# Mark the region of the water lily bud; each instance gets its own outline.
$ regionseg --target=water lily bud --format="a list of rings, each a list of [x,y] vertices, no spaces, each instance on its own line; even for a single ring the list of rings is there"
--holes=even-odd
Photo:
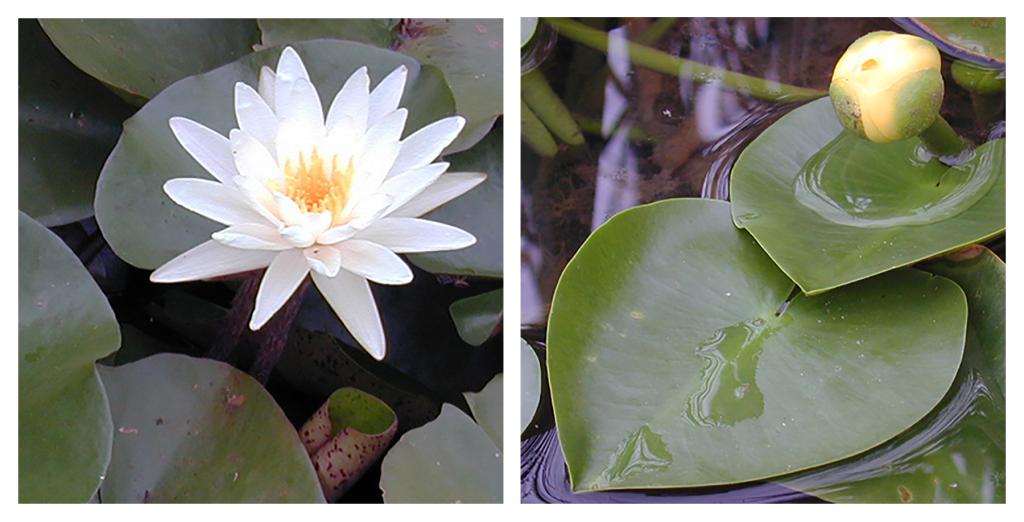
[[[905,139],[917,135],[930,126],[938,115],[943,96],[944,87],[940,69],[941,61],[938,51],[931,42],[915,36],[884,31],[878,31],[862,36],[851,45],[840,59],[835,68],[829,92],[840,122],[850,131],[874,142],[883,143]]]

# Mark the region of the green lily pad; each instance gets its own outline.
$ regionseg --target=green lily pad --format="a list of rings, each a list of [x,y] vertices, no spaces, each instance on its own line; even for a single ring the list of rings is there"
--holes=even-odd
[[[161,188],[168,179],[182,177],[213,178],[180,146],[167,124],[170,117],[181,116],[192,119],[224,135],[235,126],[233,95],[235,83],[239,81],[256,86],[260,66],[274,66],[282,49],[273,48],[251,54],[240,60],[206,73],[184,79],[161,92],[125,123],[125,130],[104,167],[97,186],[96,217],[105,237],[119,257],[140,268],[151,269],[206,240],[218,228],[216,224],[173,203]],[[295,44],[294,48],[301,56],[326,108],[346,79],[359,67],[367,64],[373,85],[402,63],[409,68],[409,78],[402,106],[409,108],[408,133],[452,113],[454,108],[450,93],[437,69],[421,66],[411,59],[400,54],[356,43],[324,40]]]
[[[566,267],[553,297],[547,340],[549,380],[557,428],[574,491],[705,486],[757,480],[826,464],[860,453],[898,435],[926,415],[950,388],[963,352],[967,310],[963,292],[951,281],[912,269],[897,270],[817,297],[798,295],[787,303],[794,286],[747,234],[732,227],[728,202],[675,198],[621,212],[596,230]]]
[[[409,261],[429,272],[493,278],[501,278],[503,274],[502,239],[502,190],[503,184],[502,161],[502,130],[497,128],[471,150],[445,158],[451,162],[450,172],[480,172],[488,174],[485,181],[464,195],[426,214],[423,218],[450,224],[472,233],[478,241],[472,246],[459,250],[408,255]]]
[[[538,17],[523,17],[519,20],[521,21],[521,47],[524,47],[532,38],[538,26]]]
[[[52,41],[70,61],[87,73],[105,83],[137,96],[151,98],[169,85],[182,78],[209,70],[237,59],[251,52],[251,46],[259,41],[258,28],[253,20],[236,19],[47,19],[39,21]]]
[[[501,320],[503,305],[503,291],[498,289],[454,302],[448,309],[460,336],[467,343],[474,346],[479,346],[492,336]]]
[[[396,49],[425,63],[436,66],[442,70],[455,95],[457,112],[467,118],[466,126],[460,135],[445,151],[449,153],[467,150],[486,136],[503,111],[502,104],[503,81],[502,60],[503,31],[501,19],[448,19],[413,20],[411,28],[398,41]]]
[[[735,225],[747,229],[778,265],[810,296],[995,236],[1005,230],[1005,139],[994,140],[977,147],[971,160],[950,169],[937,161],[919,160],[919,138],[878,145],[858,138],[843,130],[827,97],[792,111],[760,135],[741,154],[731,172],[731,195]]]
[[[358,19],[261,19],[257,21],[262,35],[262,45],[268,47],[317,38],[334,38],[363,43],[383,48],[390,48],[394,41],[393,31],[397,21],[393,19],[377,19],[362,18]]]
[[[18,23],[19,53],[18,200],[19,208],[47,227],[70,223],[92,216],[96,181],[107,155],[114,145],[120,132],[121,122],[131,114],[131,108],[95,80],[74,67],[53,45],[35,20],[21,19]]]
[[[883,503],[917,502],[926,503],[1004,503],[1005,496],[1005,264],[989,250],[979,246],[927,263],[923,267],[932,273],[952,279],[965,291],[970,309],[964,359],[952,388],[937,408],[918,424],[895,439],[853,460],[786,479],[781,483],[834,502]],[[849,481],[835,482],[834,477],[850,477]]]
[[[116,319],[102,292],[71,250],[54,234],[23,213],[19,213],[18,236],[18,277],[19,281],[18,330],[18,448],[19,456],[18,493],[20,502],[87,502],[97,491],[110,458],[112,429],[110,412],[103,387],[93,362],[117,350],[121,340]]]
[[[893,20],[906,30],[935,42],[939,49],[958,58],[969,60],[980,65],[1003,68],[1006,61],[1006,47],[1005,43],[1006,19],[999,17],[939,17],[935,18],[921,17],[919,18],[898,18]]]
[[[424,426],[405,433],[383,459],[380,485],[385,503],[500,503],[502,499],[502,453],[483,429],[459,409],[449,404],[445,404],[438,418]]]
[[[526,431],[535,414],[540,401],[541,395],[542,378],[540,364],[536,353],[526,341],[521,339],[521,433]]]
[[[101,376],[108,391],[115,430],[113,452],[100,495],[104,503],[167,502],[203,503],[268,502],[323,502],[324,498],[314,469],[296,431],[272,398],[254,379],[224,363],[177,354],[161,354],[114,368],[101,368]]]
[[[498,373],[480,392],[475,393],[469,392],[463,394],[477,422],[485,431],[497,447],[502,450],[503,384],[503,374]]]

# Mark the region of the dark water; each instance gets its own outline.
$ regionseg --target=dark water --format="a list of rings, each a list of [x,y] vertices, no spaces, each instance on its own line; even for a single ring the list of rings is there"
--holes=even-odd
[[[800,105],[763,102],[715,85],[704,85],[623,63],[609,63],[605,55],[560,37],[539,67],[586,131],[586,145],[562,148],[554,158],[541,158],[523,146],[521,271],[523,336],[542,352],[550,300],[561,272],[591,231],[617,212],[644,203],[674,197],[728,198],[728,176],[732,165],[745,146],[779,118]],[[826,90],[836,60],[857,37],[874,30],[903,31],[888,19],[678,19],[653,45],[660,50],[702,63],[797,86]],[[522,500],[526,502],[797,502],[818,499],[775,484],[755,483],[726,487],[572,494],[549,406],[546,402],[522,444]],[[978,404],[983,394],[967,380],[912,439],[863,461],[847,461],[802,475],[801,489],[824,492],[834,485],[871,475],[924,452],[935,451],[936,441],[964,418],[985,413]],[[1004,104],[980,103],[949,80],[948,60],[944,58],[944,76],[947,80],[943,116],[966,137],[977,143],[1003,131]],[[635,41],[654,19],[588,20],[588,24]],[[989,246],[1002,257],[1005,246],[1001,238]]]

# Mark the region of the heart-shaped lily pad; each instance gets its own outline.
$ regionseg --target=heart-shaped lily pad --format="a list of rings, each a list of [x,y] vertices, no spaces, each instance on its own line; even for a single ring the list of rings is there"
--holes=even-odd
[[[968,60],[983,66],[995,68],[1005,68],[1006,56],[1005,34],[1006,30],[1006,19],[1001,17],[922,17],[918,18],[895,18],[894,21],[904,29],[932,41],[943,51],[955,57]]]
[[[262,46],[272,46],[312,39],[333,38],[364,43],[388,49],[395,42],[393,33],[397,19],[373,19],[369,18],[347,19],[333,19],[261,19],[257,21],[261,32]]]
[[[96,217],[105,237],[119,257],[140,268],[152,269],[184,251],[208,239],[217,228],[215,223],[173,203],[163,191],[163,183],[172,178],[185,177],[212,178],[181,146],[174,137],[168,123],[170,117],[181,116],[194,120],[224,135],[236,126],[233,100],[234,84],[239,81],[256,86],[260,66],[274,66],[282,49],[272,48],[252,54],[210,72],[186,78],[165,89],[125,123],[123,134],[103,169],[97,186]],[[401,106],[409,108],[408,133],[452,113],[454,108],[450,92],[437,69],[421,66],[412,59],[397,53],[352,42],[322,40],[293,45],[303,60],[326,108],[346,80],[357,68],[367,65],[373,86],[399,65],[407,65],[410,74]]]
[[[988,249],[974,246],[923,265],[926,270],[953,280],[965,291],[969,307],[967,342],[963,362],[953,386],[938,407],[919,423],[895,439],[849,461],[782,480],[784,484],[834,502],[881,503],[918,502],[1003,503],[1005,497],[1005,264]]]
[[[96,373],[94,361],[114,352],[121,342],[115,317],[104,295],[74,254],[57,236],[21,212],[18,228],[19,284],[18,330],[18,444],[19,458],[18,493],[20,502],[86,502],[96,493],[110,457],[112,429],[111,418],[104,389]]]
[[[731,173],[731,195],[735,225],[748,230],[786,274],[806,293],[812,295],[998,235],[1005,229],[1005,140],[999,139],[978,146],[970,160],[953,168],[921,158],[919,138],[879,145],[859,139],[842,129],[829,99],[822,99],[790,112],[755,139],[739,157]]]
[[[497,503],[502,501],[502,453],[482,428],[463,412],[450,404],[445,404],[438,418],[422,427],[406,432],[385,457],[382,464],[380,486],[386,503]]]
[[[209,70],[244,56],[259,39],[256,23],[250,19],[49,19],[40,21],[48,35],[61,52],[81,69],[101,81],[133,95],[150,98],[172,83],[184,77]]]
[[[101,375],[108,392],[115,429],[113,452],[101,493],[103,502],[111,503],[154,502],[222,503],[245,502],[324,502],[314,469],[296,431],[272,398],[254,379],[224,363],[176,354],[160,354],[115,368],[101,368]]]
[[[683,487],[745,482],[821,465],[859,453],[896,436],[926,415],[948,390],[962,358],[967,311],[964,293],[951,281],[912,269],[899,270],[816,297],[798,296],[786,303],[794,286],[748,235],[732,226],[728,202],[676,198],[620,212],[591,235],[563,272],[553,299],[548,332],[548,368],[555,419],[574,490]]]

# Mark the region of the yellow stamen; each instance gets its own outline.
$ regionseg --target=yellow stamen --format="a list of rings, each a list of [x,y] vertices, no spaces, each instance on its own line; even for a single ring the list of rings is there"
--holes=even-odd
[[[342,219],[342,212],[348,200],[354,172],[354,166],[351,160],[342,168],[337,157],[332,157],[328,160],[322,157],[315,146],[309,154],[300,153],[297,160],[291,159],[286,160],[284,168],[284,184],[279,190],[293,201],[305,212],[320,212],[327,211],[332,214],[332,224],[338,224]]]

